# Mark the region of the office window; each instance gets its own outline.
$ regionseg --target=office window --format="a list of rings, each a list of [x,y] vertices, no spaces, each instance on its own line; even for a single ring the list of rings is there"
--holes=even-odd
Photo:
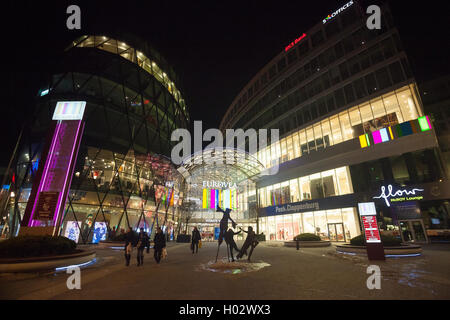
[[[349,177],[349,173],[347,167],[336,168],[336,175],[338,186],[339,191],[339,195],[342,195],[352,193],[351,183]]]
[[[301,156],[301,152],[300,145],[299,135],[297,131],[296,133],[293,134],[293,140],[294,154],[294,158],[297,158]]]
[[[303,117],[303,112],[300,110],[296,112],[296,115],[298,126],[300,126],[304,124]]]
[[[336,104],[337,108],[341,108],[342,107],[345,105],[344,93],[342,88],[340,89],[339,89],[334,92]]]
[[[301,148],[301,154],[303,155],[309,153],[307,141],[306,134],[306,130],[301,130],[299,133],[300,144]]]
[[[358,59],[360,63],[362,71],[368,68],[371,65],[370,58],[369,50],[365,50],[358,55]]]
[[[351,37],[347,37],[342,40],[344,41],[342,41],[345,53],[347,54],[354,50],[354,48],[353,39]]]
[[[303,113],[303,119],[305,123],[307,123],[311,121],[311,115],[309,111],[309,108],[304,108]]]
[[[326,24],[325,29],[325,34],[326,32],[327,39],[329,39],[336,34],[340,32],[341,28],[338,22],[338,19],[334,19],[334,21],[332,21]]]
[[[377,86],[374,74],[372,73],[364,77],[367,89],[369,94],[370,94],[374,93],[377,89]]]
[[[331,128],[333,136],[333,143],[335,144],[339,143],[343,141],[340,122],[338,116],[336,116],[332,118],[331,117],[330,122]]]
[[[297,59],[296,51],[295,50],[291,50],[288,54],[288,63],[289,65],[296,61]]]
[[[276,74],[276,66],[274,65],[270,67],[269,72],[269,79],[272,79]]]
[[[324,139],[325,143],[326,148],[327,147],[334,144],[331,132],[330,122],[329,120],[325,120],[321,122],[322,131],[322,135]]]
[[[338,42],[334,47],[334,51],[336,55],[336,59],[338,59],[344,55],[345,54],[344,51],[344,47],[342,42]]]
[[[308,53],[309,49],[309,45],[307,40],[299,44],[297,48],[298,54],[298,55],[300,58],[305,56]]]
[[[325,147],[322,134],[321,127],[320,123],[316,125],[313,128],[315,140],[317,150],[322,149]]]
[[[322,32],[322,30],[320,30],[311,36],[311,38],[312,46],[315,47],[319,46],[322,42],[323,44],[324,38]]]
[[[408,121],[410,120],[417,119],[418,117],[417,109],[413,99],[411,91],[408,89],[396,92],[397,98],[399,102],[401,110],[401,112],[404,117],[404,121]]]
[[[314,140],[314,135],[312,127],[308,127],[306,130],[306,135],[308,143],[308,148],[310,153],[312,150],[316,150],[315,139]]]
[[[357,99],[360,99],[366,96],[367,94],[364,81],[362,78],[361,78],[353,82]]]
[[[286,61],[284,57],[280,59],[277,64],[278,68],[278,72],[282,72],[286,67]]]
[[[344,87],[345,96],[346,96],[347,103],[351,103],[351,102],[355,101],[355,96],[353,91],[353,87],[351,83]]]
[[[343,80],[347,79],[350,75],[350,74],[347,67],[347,62],[345,62],[339,65],[339,69],[342,79]]]
[[[393,81],[395,83],[401,82],[405,80],[400,63],[401,62],[396,62],[389,65],[390,74]]]
[[[380,115],[384,114],[384,110],[387,114],[395,113],[397,118],[400,123],[404,121],[397,98],[398,97],[394,94],[386,94],[388,95],[383,95],[383,100],[380,99],[376,100],[379,103],[371,102],[373,111],[375,117],[379,117]]]
[[[379,89],[383,89],[392,85],[387,68],[383,68],[381,69],[376,71],[375,75],[376,75],[377,80],[378,84],[380,87]]]
[[[333,94],[329,94],[326,98],[327,108],[329,112],[330,112],[336,109],[335,101],[334,100],[334,96]]]
[[[339,114],[339,116],[340,122],[343,133],[344,141],[347,140],[349,140],[353,138],[353,130],[351,126],[349,116],[347,111],[345,111]]]
[[[406,164],[403,156],[395,156],[397,157],[392,157],[390,158],[390,162],[394,179],[397,183],[404,183],[408,181],[410,179]]]

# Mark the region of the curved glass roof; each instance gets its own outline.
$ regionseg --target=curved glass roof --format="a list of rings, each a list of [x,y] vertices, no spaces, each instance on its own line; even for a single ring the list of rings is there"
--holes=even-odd
[[[231,148],[213,148],[200,151],[192,155],[183,161],[178,170],[183,176],[193,186],[197,186],[201,187],[204,180],[223,182],[231,182],[239,184],[248,180],[255,180],[266,168],[259,162],[257,158],[242,150]]]
[[[130,61],[137,64],[153,76],[156,80],[164,85],[181,107],[187,119],[189,119],[189,117],[186,106],[185,101],[182,97],[180,92],[176,87],[174,83],[162,69],[153,61],[141,52],[121,41],[105,36],[101,36],[85,35],[72,42],[70,46],[65,50],[67,50],[73,47],[95,47],[95,48],[117,54]]]

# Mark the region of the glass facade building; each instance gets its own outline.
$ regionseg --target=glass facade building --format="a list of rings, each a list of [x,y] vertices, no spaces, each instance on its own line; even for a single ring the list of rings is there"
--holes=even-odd
[[[169,159],[172,146],[170,138],[173,129],[189,127],[189,113],[180,89],[180,81],[173,70],[160,54],[147,44],[131,36],[86,35],[76,40],[68,47],[39,92],[33,114],[24,129],[17,153],[14,158],[10,187],[15,196],[7,217],[8,232],[14,235],[19,231],[35,176],[42,163],[41,154],[52,125],[52,117],[57,101],[86,101],[84,117],[85,126],[64,213],[64,218],[59,233],[66,236],[70,235],[85,243],[104,239],[107,232],[143,227],[148,231],[153,231],[156,225],[162,226],[165,232],[173,237],[179,220],[179,207],[183,196],[182,189],[183,179]]]
[[[277,175],[261,177],[256,183],[259,219],[259,232],[264,232],[268,240],[291,240],[296,234],[306,232],[316,233],[326,240],[347,241],[361,232],[358,210],[358,202],[376,201],[380,229],[390,232],[406,241],[427,241],[428,224],[423,213],[428,201],[445,201],[449,198],[450,188],[440,154],[432,120],[425,114],[416,83],[388,6],[383,6],[381,29],[369,30],[366,25],[367,15],[358,1],[352,1],[332,19],[321,21],[309,30],[300,30],[301,37],[294,41],[257,73],[232,102],[221,122],[221,129],[279,129],[280,138],[253,154],[267,168],[279,166]],[[392,185],[401,188],[425,185],[422,201],[405,202],[400,205],[387,208],[374,199],[382,186]],[[439,195],[433,195],[430,189],[440,189]],[[408,240],[404,236],[409,229],[412,235]],[[448,224],[441,229],[450,229]]]

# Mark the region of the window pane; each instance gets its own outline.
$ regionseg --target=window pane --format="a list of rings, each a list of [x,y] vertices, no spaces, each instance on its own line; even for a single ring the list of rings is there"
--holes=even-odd
[[[343,134],[344,141],[348,140],[353,138],[353,131],[350,124],[350,120],[347,112],[343,112],[339,114],[339,117]]]
[[[330,122],[333,135],[333,143],[336,144],[342,142],[343,140],[339,118],[337,116],[335,117],[330,119]]]
[[[301,156],[300,145],[299,136],[297,131],[293,136],[293,140],[294,152],[295,158],[297,158]]]
[[[393,95],[389,95],[383,96],[383,100],[387,115],[388,114],[395,113],[397,118],[399,122],[404,122],[403,117],[401,113],[396,94],[391,94]],[[373,107],[374,115],[376,117],[378,116],[378,112],[376,112],[377,108]]]
[[[407,121],[411,120],[416,119],[418,118],[417,109],[413,99],[411,91],[407,89],[400,92],[397,92],[397,97],[400,104],[401,112],[404,117],[403,121]]]
[[[316,145],[317,149],[321,149],[324,148],[324,144],[322,134],[320,122],[319,124],[314,126],[314,132]]]
[[[306,130],[301,130],[300,133],[299,138],[300,136],[301,153],[303,155],[308,153],[308,146],[306,136]]]
[[[290,180],[290,197],[291,197],[290,201],[291,203],[300,201],[300,194],[298,182],[298,179],[292,179],[294,180]]]
[[[312,127],[308,127],[306,131],[308,144],[309,150],[309,151],[314,150],[316,150],[316,146],[315,144],[313,131]]]
[[[341,168],[337,168],[336,171],[337,181],[339,190],[339,194],[342,195],[352,193],[349,176],[347,167],[343,167]]]
[[[331,131],[330,124],[329,120],[325,120],[321,122],[322,129],[323,139],[325,143],[325,147],[332,145],[333,145],[331,134]]]
[[[300,185],[301,199],[302,201],[311,199],[311,194],[309,181],[309,177],[308,176],[306,177],[301,177],[300,180]]]

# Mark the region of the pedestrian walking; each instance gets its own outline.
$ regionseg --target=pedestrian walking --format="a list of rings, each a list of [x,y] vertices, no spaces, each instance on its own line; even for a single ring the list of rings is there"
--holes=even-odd
[[[165,237],[160,227],[158,227],[154,239],[154,256],[155,260],[159,265],[161,258],[163,249],[166,247],[166,242]]]
[[[140,228],[140,232],[137,241],[137,246],[136,244],[137,250],[137,262],[138,262],[137,266],[143,265],[144,255],[144,249],[147,248],[147,253],[149,250],[150,243],[148,233],[144,232],[144,228]]]
[[[199,231],[196,226],[193,230],[192,233],[192,241],[191,245],[192,253],[198,253],[199,241],[201,241],[201,236]]]
[[[125,252],[126,266],[129,266],[131,257],[132,247],[134,240],[134,234],[132,228],[130,227],[125,235]]]

